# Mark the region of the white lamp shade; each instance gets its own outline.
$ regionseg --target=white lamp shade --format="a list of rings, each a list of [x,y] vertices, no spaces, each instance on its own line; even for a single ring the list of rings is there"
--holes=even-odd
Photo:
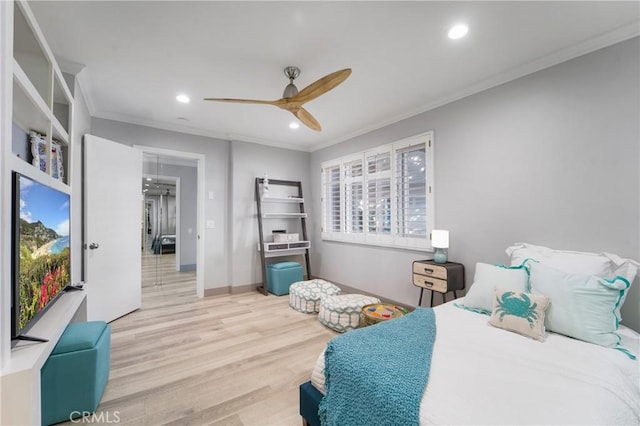
[[[449,231],[445,230],[432,230],[432,246],[438,248],[449,248]]]

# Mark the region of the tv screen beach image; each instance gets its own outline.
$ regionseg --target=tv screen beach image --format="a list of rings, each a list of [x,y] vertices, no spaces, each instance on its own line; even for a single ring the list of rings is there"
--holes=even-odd
[[[18,331],[22,329],[56,297],[70,281],[69,215],[70,217],[69,195],[18,174],[19,212],[17,238],[19,246],[19,258],[17,266],[19,293],[19,306]]]

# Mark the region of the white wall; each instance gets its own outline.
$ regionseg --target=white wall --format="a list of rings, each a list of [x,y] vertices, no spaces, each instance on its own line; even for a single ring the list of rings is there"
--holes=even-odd
[[[227,231],[227,194],[229,170],[229,141],[157,129],[126,123],[96,118],[91,119],[91,133],[98,136],[131,146],[136,145],[142,145],[165,149],[201,154],[205,156],[205,190],[207,195],[211,190],[214,194],[214,200],[204,199],[205,220],[214,220],[216,225],[214,229],[203,229],[206,236],[204,250],[205,289],[224,287],[228,286],[230,274],[228,264],[228,257],[226,241],[230,237]]]
[[[237,141],[233,141],[231,147],[231,154],[230,161],[232,169],[230,211],[232,235],[229,250],[232,254],[231,265],[232,276],[231,280],[232,286],[248,285],[262,282],[262,274],[258,249],[258,233],[257,210],[255,196],[255,177],[263,177],[266,172],[270,179],[301,181],[305,200],[311,197],[311,190],[309,182],[309,166],[310,154],[306,152],[296,151]],[[292,222],[299,224],[300,220],[292,219],[285,219],[281,226],[292,231]],[[276,260],[292,260],[304,264],[303,256],[298,256],[285,259],[280,257]],[[307,223],[307,228],[310,232],[313,220],[309,219]]]
[[[320,162],[431,130],[435,131],[435,227],[450,230],[449,259],[465,264],[467,285],[471,284],[476,262],[500,263],[509,261],[503,250],[514,242],[522,241],[564,249],[610,252],[636,259],[640,258],[640,182],[639,167],[640,113],[640,41],[635,38],[547,69],[311,154],[311,185],[314,191],[320,190]],[[316,273],[325,278],[412,305],[417,303],[419,290],[411,285],[411,261],[430,257],[423,253],[320,241],[320,229],[316,226],[314,232],[317,250],[311,261]],[[637,279],[623,309],[623,322],[640,331],[639,288]],[[320,217],[320,197],[315,191],[312,207],[316,224]]]

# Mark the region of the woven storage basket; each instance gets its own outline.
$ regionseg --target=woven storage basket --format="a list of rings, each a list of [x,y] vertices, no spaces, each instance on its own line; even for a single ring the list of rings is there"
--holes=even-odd
[[[390,319],[397,318],[404,315],[409,312],[405,308],[396,305],[381,303],[364,305],[361,310],[360,322],[360,326],[366,326],[376,324],[376,323]]]

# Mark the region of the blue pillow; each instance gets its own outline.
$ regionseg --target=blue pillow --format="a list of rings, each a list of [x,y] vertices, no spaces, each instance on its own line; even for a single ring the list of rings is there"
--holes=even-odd
[[[616,332],[620,321],[620,306],[630,286],[629,281],[622,277],[616,277],[610,280],[595,276],[574,274],[564,272],[534,261],[529,263],[531,293],[546,295],[551,301],[546,315],[545,324],[547,330],[606,347],[621,349],[629,354],[620,344],[621,338]]]

